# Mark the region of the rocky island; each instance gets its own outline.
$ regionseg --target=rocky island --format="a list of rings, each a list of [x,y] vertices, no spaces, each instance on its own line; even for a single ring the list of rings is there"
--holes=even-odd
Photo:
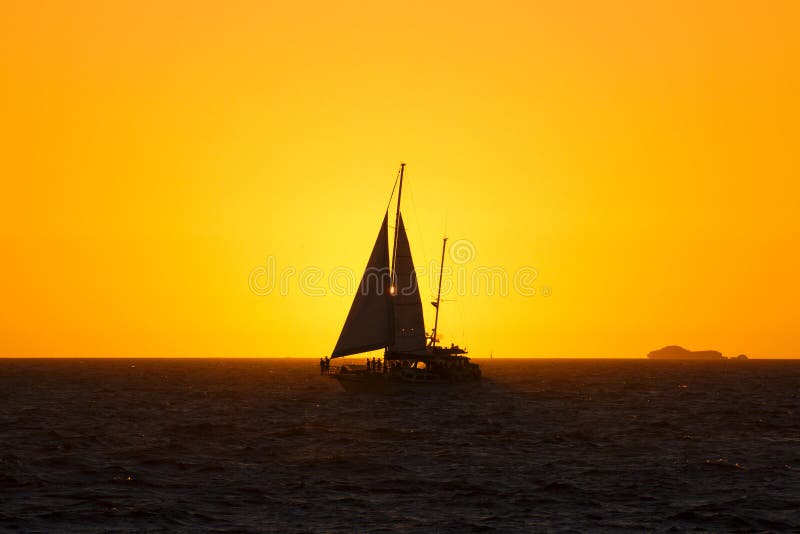
[[[648,358],[653,359],[680,359],[703,360],[721,360],[725,359],[722,353],[713,350],[699,351],[691,351],[679,346],[667,346],[661,349],[653,351],[648,354]]]

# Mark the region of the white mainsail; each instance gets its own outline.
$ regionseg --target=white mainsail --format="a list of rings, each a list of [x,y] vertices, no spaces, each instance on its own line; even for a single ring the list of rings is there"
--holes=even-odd
[[[390,352],[402,352],[425,351],[426,341],[422,305],[415,271],[408,239],[401,214],[399,216],[399,223],[394,261],[395,269],[395,288],[393,297],[394,325],[394,342],[390,347]]]
[[[390,292],[391,283],[388,248],[388,212],[384,219],[366,268],[335,348],[331,357],[334,358],[382,348],[392,344],[394,335],[392,328],[392,302]]]

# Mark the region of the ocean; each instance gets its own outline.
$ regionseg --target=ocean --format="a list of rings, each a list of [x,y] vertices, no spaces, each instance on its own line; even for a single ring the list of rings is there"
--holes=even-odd
[[[84,359],[46,360],[0,359],[0,528],[11,531],[150,532],[306,532],[641,531],[690,530],[735,532],[800,530],[800,360],[674,361],[571,359],[480,360],[485,380],[479,389],[384,396],[346,394],[334,380],[319,376],[317,359]]]

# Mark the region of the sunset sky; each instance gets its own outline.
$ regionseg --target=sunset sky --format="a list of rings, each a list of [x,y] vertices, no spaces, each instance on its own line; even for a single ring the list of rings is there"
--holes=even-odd
[[[611,1],[503,2],[119,2],[10,2],[0,18],[0,73],[3,126],[0,210],[0,356],[321,356],[331,353],[353,297],[328,288],[332,273],[360,275],[376,237],[400,162],[408,163],[403,212],[426,303],[434,290],[429,265],[438,261],[443,233],[468,256],[446,256],[451,272],[472,280],[477,269],[507,274],[512,285],[505,294],[484,284],[450,290],[442,307],[442,342],[465,343],[473,356],[640,356],[667,344],[761,357],[800,356],[799,314],[800,2]],[[253,291],[271,269],[279,277],[294,272],[282,289]],[[535,272],[526,295],[512,287],[514,275]],[[426,323],[432,325],[433,308],[425,303]]]

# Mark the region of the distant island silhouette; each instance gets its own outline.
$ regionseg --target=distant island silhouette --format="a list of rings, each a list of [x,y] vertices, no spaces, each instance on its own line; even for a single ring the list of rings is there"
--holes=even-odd
[[[720,360],[731,359],[744,360],[748,359],[746,355],[741,354],[734,358],[727,358],[723,356],[721,352],[711,350],[699,351],[691,351],[680,346],[667,346],[660,349],[648,353],[647,357],[651,359],[679,359],[702,360]]]

